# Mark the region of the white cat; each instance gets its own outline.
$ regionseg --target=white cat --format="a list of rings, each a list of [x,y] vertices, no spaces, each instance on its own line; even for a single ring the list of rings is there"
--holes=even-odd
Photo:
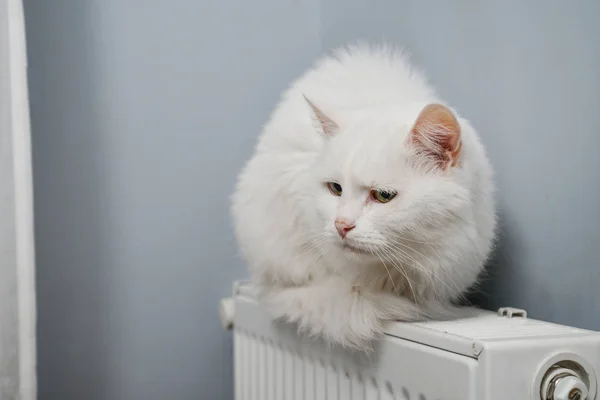
[[[388,321],[447,317],[457,309],[450,305],[475,283],[492,246],[496,221],[493,194],[492,169],[476,132],[467,121],[443,104],[423,75],[411,67],[403,54],[391,48],[360,45],[339,50],[321,60],[286,91],[261,134],[253,156],[239,176],[232,209],[236,235],[261,299],[274,317],[297,323],[300,329],[345,346],[366,349]]]

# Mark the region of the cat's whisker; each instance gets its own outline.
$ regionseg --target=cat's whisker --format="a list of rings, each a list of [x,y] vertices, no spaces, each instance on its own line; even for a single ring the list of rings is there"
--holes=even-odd
[[[386,244],[389,251],[393,250],[399,253],[403,256],[407,258],[413,268],[414,268],[419,272],[424,273],[429,280],[431,284],[431,288],[435,291],[436,286],[433,280],[434,277],[437,280],[442,284],[445,285],[445,282],[431,271],[426,269],[421,263],[408,253],[400,248],[394,247],[388,244]],[[398,255],[391,253],[396,257],[398,257]]]
[[[439,277],[431,270],[426,269],[417,259],[408,253],[408,252],[397,247],[392,244],[386,243],[387,246],[392,246],[392,248],[402,254],[403,254],[416,264],[412,266],[419,271],[426,274],[429,278],[432,284],[432,289],[435,290],[436,286],[434,283],[432,278],[434,278],[441,284],[447,288],[451,293],[455,293],[460,290],[453,288],[449,286],[445,279]],[[446,277],[455,285],[457,284],[450,275]],[[419,253],[427,260],[429,260],[427,257]]]
[[[303,246],[303,250],[297,254],[292,260],[297,261],[302,258],[309,256],[304,262],[309,266],[307,271],[307,275],[310,275],[313,267],[318,260],[326,254],[331,247],[331,245],[323,247],[322,244],[327,243],[328,235],[325,233],[321,233],[306,242]]]
[[[308,253],[316,253],[312,255],[316,255],[315,261],[322,257],[330,248],[331,246],[330,244],[324,247],[322,245],[327,243],[327,236],[325,235],[320,238],[316,240],[315,241],[312,247],[303,254],[304,256]]]
[[[412,262],[416,264],[415,268],[424,273],[429,274],[433,273],[430,271],[426,268],[413,256],[407,251],[403,249],[392,243],[383,243],[383,246],[388,249],[396,251],[400,253],[406,257]],[[424,256],[423,256],[426,260],[428,258]]]
[[[385,262],[379,254],[376,247],[372,246],[368,246],[369,249],[371,253],[376,255],[382,263],[388,275],[394,291],[397,291],[396,286],[393,278],[390,271],[385,263]]]
[[[433,280],[431,276],[431,272],[426,269],[420,262],[409,254],[409,253],[398,247],[386,242],[383,238],[373,235],[369,235],[363,238],[374,240],[378,243],[374,247],[381,247],[386,259],[391,262],[395,269],[403,275],[409,285],[414,297],[417,298],[413,285],[413,283],[405,269],[401,266],[405,261],[409,261],[411,265],[417,264],[416,269],[427,275],[431,283],[433,284]],[[409,260],[402,260],[395,253],[398,252],[400,253]],[[398,265],[393,261],[392,257],[395,258],[399,265]],[[380,260],[383,262],[380,256]]]
[[[409,238],[405,236],[402,235],[402,232],[393,229],[389,229],[386,231],[390,234],[389,236],[398,238],[399,239],[403,241],[408,242],[426,245],[434,247],[436,243],[432,241],[418,240],[413,238]],[[416,231],[415,234],[416,236]]]
[[[392,260],[394,259],[387,258],[389,259],[396,270],[402,274],[406,280],[412,293],[414,301],[418,306],[418,297],[415,291],[411,280],[406,271],[402,268],[402,264],[401,263],[397,264]],[[393,255],[388,251],[390,250],[386,250],[383,247],[382,252],[384,254],[389,256]]]
[[[321,233],[307,242],[302,245],[303,249],[301,253],[296,256],[299,257],[317,248],[324,242],[327,240],[327,236],[325,233]]]

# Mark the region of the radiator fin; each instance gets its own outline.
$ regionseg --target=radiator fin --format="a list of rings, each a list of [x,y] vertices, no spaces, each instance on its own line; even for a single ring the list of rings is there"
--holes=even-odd
[[[315,400],[327,400],[327,371],[325,365],[321,362],[317,362],[315,366]]]
[[[338,376],[336,370],[332,366],[328,366],[327,369],[327,388],[326,386],[327,399],[340,399],[338,388],[339,390],[338,383]]]
[[[283,399],[294,399],[294,382],[295,384],[294,367],[295,367],[293,354],[291,352],[283,350],[284,358],[284,363],[283,367],[285,376],[283,387],[284,394]]]
[[[270,341],[261,339],[242,331],[236,331],[234,337],[235,377],[235,400],[428,400],[424,397],[411,398],[405,388],[396,395],[389,382],[377,382],[374,377],[363,377],[353,371],[348,371],[319,360],[310,359],[294,349],[286,348]]]

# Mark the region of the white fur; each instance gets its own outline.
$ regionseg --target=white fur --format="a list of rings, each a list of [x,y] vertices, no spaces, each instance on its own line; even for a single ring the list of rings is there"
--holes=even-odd
[[[263,130],[253,156],[240,175],[232,206],[236,235],[262,299],[274,317],[297,323],[302,330],[324,337],[331,342],[363,349],[383,330],[386,321],[446,317],[453,308],[450,304],[475,283],[492,246],[495,224],[491,167],[476,132],[467,121],[456,114],[461,127],[462,149],[457,167],[439,171],[415,162],[415,153],[407,143],[411,129],[424,105],[442,102],[422,74],[411,67],[402,53],[386,47],[356,46],[339,50],[321,60],[292,85],[285,94]],[[331,135],[324,134],[305,96],[339,126],[339,132]],[[371,187],[398,191],[397,197],[385,204],[365,201]],[[337,217],[355,221],[355,227],[343,242],[333,226]],[[333,196],[324,184],[334,180],[343,186],[342,197]],[[361,253],[350,250],[343,243],[362,249]]]

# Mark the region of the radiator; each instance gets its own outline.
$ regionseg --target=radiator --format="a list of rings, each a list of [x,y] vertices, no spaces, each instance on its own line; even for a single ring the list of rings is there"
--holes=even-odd
[[[373,354],[352,353],[317,340],[298,335],[292,325],[272,321],[257,302],[249,283],[236,283],[233,297],[221,302],[221,315],[224,326],[234,330],[234,368],[235,400],[516,400],[595,400],[597,391],[597,373],[600,369],[600,333],[529,319],[525,311],[509,308],[500,309],[498,313],[482,312],[474,317],[450,322],[392,323]]]

